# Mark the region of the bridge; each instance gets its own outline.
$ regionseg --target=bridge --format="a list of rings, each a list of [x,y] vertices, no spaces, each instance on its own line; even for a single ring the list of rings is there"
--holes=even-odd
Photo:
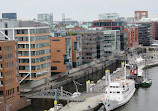
[[[28,96],[28,98],[32,99],[33,98],[40,98],[55,99],[62,100],[74,102],[83,102],[84,100],[84,96],[73,97],[73,94],[69,92],[62,89],[62,88],[60,89],[50,89],[39,92],[33,94]]]

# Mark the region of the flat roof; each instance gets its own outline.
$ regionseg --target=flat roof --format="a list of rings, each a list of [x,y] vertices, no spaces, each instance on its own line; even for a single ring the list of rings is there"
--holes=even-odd
[[[20,29],[37,29],[48,28],[50,27],[17,27],[13,28],[0,28],[0,30],[7,30]]]

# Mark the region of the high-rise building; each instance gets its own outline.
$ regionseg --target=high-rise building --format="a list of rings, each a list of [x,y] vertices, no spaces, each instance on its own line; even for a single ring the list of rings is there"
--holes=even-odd
[[[70,71],[68,70],[72,69],[72,41],[70,36],[66,36],[64,37],[50,37],[51,51],[51,75],[53,75],[63,72]]]
[[[18,47],[19,65],[19,69],[20,79],[33,80],[37,80],[51,75],[50,66],[50,49],[49,28],[47,27],[20,27],[18,28],[6,28],[0,29],[1,30],[0,37],[3,37],[10,40],[18,40]]]
[[[38,14],[38,21],[42,22],[43,23],[47,23],[51,25],[53,25],[53,14],[43,13],[45,14]]]
[[[120,31],[118,30],[107,30],[105,31],[104,32],[104,52],[105,56],[111,56],[113,54],[118,54],[116,53],[120,52]]]
[[[139,20],[143,18],[148,18],[148,11],[135,11],[135,20]]]
[[[17,13],[2,13],[2,18],[14,19],[17,20]]]

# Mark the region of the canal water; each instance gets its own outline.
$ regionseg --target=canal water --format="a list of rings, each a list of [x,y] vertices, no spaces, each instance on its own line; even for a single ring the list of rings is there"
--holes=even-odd
[[[158,111],[158,105],[157,107],[158,99],[158,84],[155,83],[158,81],[158,76],[156,72],[158,71],[158,67],[153,67],[155,68],[150,68],[149,71],[150,76],[153,82],[152,86],[151,87],[146,89],[142,88],[137,89],[137,90],[131,100],[125,105],[115,110],[116,111],[152,111]],[[53,107],[53,99],[32,99],[32,104],[29,106],[19,111],[42,111],[47,110],[52,107]],[[95,73],[84,77],[77,80],[75,80],[83,85],[78,87],[79,92],[82,92],[86,90],[86,86],[85,81],[90,80],[95,82],[104,76],[104,72],[106,70],[104,69]],[[73,82],[72,82],[62,86],[65,88],[63,89],[73,93],[74,91],[75,93],[75,86]],[[117,67],[120,67],[120,62],[118,62],[107,68],[106,69],[110,69],[112,73],[112,71],[116,70]],[[103,106],[97,111],[105,111]],[[58,101],[61,103],[65,105],[67,103],[64,101]]]

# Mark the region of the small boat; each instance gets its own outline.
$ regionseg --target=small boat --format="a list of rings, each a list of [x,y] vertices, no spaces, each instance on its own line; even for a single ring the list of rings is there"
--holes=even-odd
[[[105,91],[105,96],[102,101],[106,110],[107,111],[113,110],[125,104],[130,100],[134,93],[136,89],[135,88],[135,81],[130,79],[126,79],[126,64],[125,66],[125,71],[124,69],[125,74],[125,78],[123,79],[116,79],[115,81],[111,81],[110,77],[110,73],[108,76],[108,86]]]
[[[150,87],[152,83],[151,79],[146,81],[145,79],[142,83],[141,86],[145,88],[146,88]]]
[[[149,79],[148,74],[148,64],[147,66],[146,64],[147,68],[145,68],[145,76],[144,80],[141,85],[143,88],[147,88],[151,86],[152,82],[152,81],[153,80]]]

